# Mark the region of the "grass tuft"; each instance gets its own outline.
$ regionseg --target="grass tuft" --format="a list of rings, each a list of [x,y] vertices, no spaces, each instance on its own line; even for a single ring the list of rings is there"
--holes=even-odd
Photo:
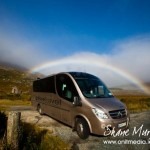
[[[55,136],[50,133],[53,133],[45,129],[42,129],[34,125],[27,123],[22,123],[21,133],[22,131],[21,143],[19,144],[23,147],[19,147],[22,149],[45,150],[49,150],[51,149],[56,150],[69,149],[68,143],[67,145],[63,140],[58,137]]]

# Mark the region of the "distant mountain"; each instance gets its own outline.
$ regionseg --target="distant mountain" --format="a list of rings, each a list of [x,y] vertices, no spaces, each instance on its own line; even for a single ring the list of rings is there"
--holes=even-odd
[[[146,93],[138,87],[136,85],[132,84],[128,84],[126,85],[122,85],[110,88],[113,93],[117,95],[145,95]],[[147,82],[143,83],[143,86],[144,84],[146,88],[147,86],[147,90],[148,88],[150,92],[150,82],[145,83]]]
[[[3,68],[7,69],[5,68],[10,69],[15,69],[25,71],[29,70],[27,68],[19,65],[8,63],[9,62],[0,61],[0,67]]]
[[[29,73],[27,69],[16,65],[9,64],[4,62],[0,62],[0,93],[11,93],[13,87],[16,87],[21,91],[25,93],[29,92],[31,89],[32,81],[38,78],[38,77],[42,77],[44,75],[40,74],[33,74]]]

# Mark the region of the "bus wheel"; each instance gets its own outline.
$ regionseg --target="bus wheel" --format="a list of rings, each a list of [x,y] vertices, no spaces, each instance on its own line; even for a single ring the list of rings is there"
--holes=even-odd
[[[38,104],[37,109],[37,110],[41,116],[43,114],[40,104]]]
[[[90,132],[88,124],[84,119],[80,118],[78,120],[77,118],[76,125],[76,129],[78,136],[82,139],[87,139],[89,136]]]

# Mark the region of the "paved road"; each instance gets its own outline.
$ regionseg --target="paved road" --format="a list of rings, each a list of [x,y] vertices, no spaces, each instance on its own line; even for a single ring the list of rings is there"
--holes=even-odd
[[[9,108],[9,111],[25,111],[34,110],[32,106],[13,106]]]
[[[128,136],[121,136],[115,137],[111,136],[107,137],[103,137],[99,136],[91,135],[90,136],[87,140],[83,140],[78,137],[76,133],[77,132],[72,132],[72,130],[70,127],[66,126],[63,124],[45,115],[41,116],[35,111],[34,111],[32,107],[24,107],[18,106],[20,107],[12,107],[11,110],[17,110],[22,112],[21,115],[22,120],[26,122],[32,123],[37,125],[40,127],[45,128],[49,130],[52,130],[54,135],[57,135],[67,142],[72,143],[76,142],[80,150],[101,150],[99,149],[106,150],[133,150],[150,150],[150,111],[132,114],[130,115],[131,119],[130,125],[129,134]],[[112,140],[118,142],[120,142],[116,144],[104,144],[104,141],[109,141],[107,140]],[[130,142],[134,142],[131,144],[121,144],[121,142]],[[140,144],[144,142],[149,142],[149,144]],[[136,135],[134,131],[138,131]],[[136,141],[139,144],[135,144]],[[149,135],[148,133],[147,131],[149,131]],[[128,140],[133,140],[131,141]]]

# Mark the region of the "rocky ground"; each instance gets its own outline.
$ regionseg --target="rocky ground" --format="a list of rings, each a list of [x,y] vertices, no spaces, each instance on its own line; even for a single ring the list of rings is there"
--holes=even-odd
[[[52,131],[54,135],[56,135],[60,137],[65,141],[71,143],[76,143],[79,148],[79,150],[100,150],[98,149],[107,150],[134,150],[150,150],[150,111],[143,112],[139,113],[135,113],[130,115],[131,120],[130,125],[129,134],[130,135],[122,137],[124,136],[113,137],[113,136],[106,137],[91,135],[88,139],[84,140],[80,139],[77,135],[76,132],[72,132],[71,128],[45,115],[41,116],[35,111],[30,108],[26,108],[25,111],[18,107],[19,108],[12,108],[12,110],[16,110],[21,111],[21,117],[22,121],[34,124],[42,128],[44,128]],[[118,144],[104,144],[104,141],[109,141],[107,140],[111,140],[119,142]],[[123,144],[124,141],[125,143],[125,140],[132,140],[133,144]],[[134,136],[133,133],[135,128],[136,128],[137,134],[134,133]],[[149,142],[149,144],[140,144],[143,142]],[[139,142],[136,145],[135,142]]]

